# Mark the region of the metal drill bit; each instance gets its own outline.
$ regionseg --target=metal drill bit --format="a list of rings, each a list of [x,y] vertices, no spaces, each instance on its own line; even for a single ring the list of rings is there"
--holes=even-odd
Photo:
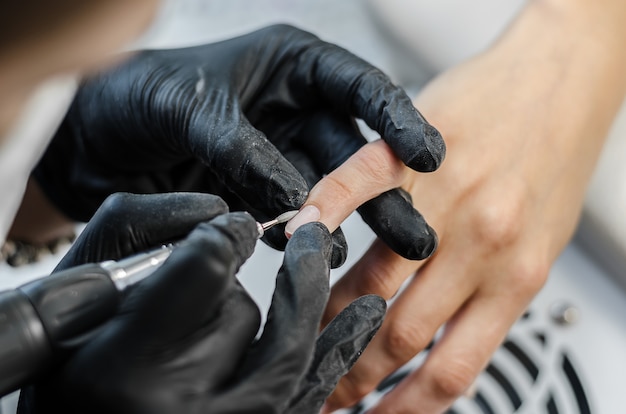
[[[265,231],[273,227],[278,224],[285,223],[292,219],[296,215],[298,214],[299,210],[294,210],[292,211],[288,211],[280,215],[274,219],[264,223],[257,223],[257,227],[259,234],[259,238],[263,237]]]
[[[140,253],[118,261],[107,261],[100,264],[102,268],[109,272],[111,278],[120,292],[127,287],[134,284],[153,273],[169,257],[172,252],[178,245],[178,243],[163,246],[146,252]],[[257,222],[258,238],[261,238],[266,230],[278,224],[285,223],[294,217],[299,211],[295,210],[283,213],[274,219],[264,223]]]

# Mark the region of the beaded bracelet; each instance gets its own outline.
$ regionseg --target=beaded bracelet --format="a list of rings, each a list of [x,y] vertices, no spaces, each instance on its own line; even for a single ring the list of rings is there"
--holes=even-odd
[[[0,259],[3,260],[12,267],[16,267],[37,262],[45,257],[58,252],[61,248],[70,244],[75,240],[75,234],[68,236],[64,236],[44,244],[37,244],[15,240],[7,240],[0,250]]]

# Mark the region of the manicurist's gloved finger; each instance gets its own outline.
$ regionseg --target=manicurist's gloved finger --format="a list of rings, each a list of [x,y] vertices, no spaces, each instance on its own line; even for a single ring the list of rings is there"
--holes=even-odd
[[[410,195],[402,189],[391,189],[361,205],[357,210],[364,220],[371,228],[390,248],[403,257],[414,260],[424,259],[433,253],[437,244],[437,238],[435,232],[426,222],[421,214],[414,209]],[[305,127],[296,141],[316,163],[317,168],[329,174],[367,143],[353,122],[331,113],[318,113]],[[354,181],[324,180],[305,204],[317,205],[318,209],[328,206],[320,214],[320,219],[327,223],[331,215],[335,216],[339,222],[341,217],[351,213],[352,206],[344,208],[351,196],[360,197],[359,189],[375,185],[377,178],[376,174],[384,174],[385,169],[377,171],[373,168],[363,170],[364,177],[355,176]],[[320,194],[327,198],[321,200]]]
[[[85,263],[119,259],[155,246],[182,239],[200,222],[207,221],[228,211],[226,203],[216,196],[202,193],[173,193],[146,195],[140,195],[125,193],[117,193],[108,197],[95,214],[55,270],[60,270]]]
[[[425,120],[423,116],[416,110],[411,100],[402,89],[392,83],[388,77],[379,70],[344,49],[328,44],[320,44],[313,48],[306,49],[299,58],[299,63],[294,82],[298,83],[303,89],[315,87],[315,91],[341,111],[362,119],[386,141],[401,160],[412,169],[423,172],[433,171],[437,169],[445,156],[445,145],[439,132]]]
[[[207,223],[200,224],[172,253],[163,266],[130,293],[134,296],[151,298],[141,300],[138,306],[130,297],[123,311],[129,313],[130,325],[151,341],[167,343],[192,332],[212,317],[215,309],[208,303],[219,300],[219,292],[225,290],[228,284],[234,283],[234,276],[243,262],[253,253],[258,233],[255,220],[248,213],[231,213],[219,216]],[[164,318],[154,318],[155,315],[168,315]],[[170,309],[164,313],[164,306]]]
[[[243,201],[268,217],[275,217],[283,212],[299,208],[306,199],[309,187],[298,171],[265,136],[262,132],[253,127],[240,111],[224,112],[221,124],[215,125],[214,114],[209,110],[204,114],[200,113],[195,116],[189,127],[189,149],[192,154],[206,164],[229,190],[239,196]],[[215,131],[222,127],[224,131]],[[223,105],[227,108],[233,105]]]
[[[428,224],[423,217],[413,206],[410,194],[399,187],[385,192],[361,205],[357,210],[365,222],[384,243],[395,252],[405,258],[413,260],[422,260],[432,255],[437,248],[438,242],[437,234]]]
[[[286,406],[290,396],[294,393],[299,380],[309,365],[322,314],[329,292],[329,263],[331,252],[331,235],[321,223],[311,223],[303,227],[291,238],[286,247],[284,261],[277,278],[276,287],[263,335],[248,354],[242,365],[240,373],[235,380],[236,385],[233,389],[216,399],[211,407],[216,412],[224,413],[235,412],[247,412],[251,413],[264,412],[263,408]],[[233,401],[237,401],[237,405],[233,405]]]
[[[337,112],[321,110],[307,117],[306,121],[301,122],[300,128],[294,138],[294,144],[304,152],[313,162],[317,170],[324,174],[330,173],[368,142],[362,135],[353,119]],[[294,128],[289,124],[287,128]],[[309,184],[314,185],[317,181]]]
[[[339,379],[349,371],[380,327],[383,321],[386,309],[386,301],[378,295],[366,295],[355,300],[336,316],[330,324],[325,328],[317,339],[313,359],[307,373],[301,380],[297,391],[284,414],[318,414],[326,399],[334,389]]]

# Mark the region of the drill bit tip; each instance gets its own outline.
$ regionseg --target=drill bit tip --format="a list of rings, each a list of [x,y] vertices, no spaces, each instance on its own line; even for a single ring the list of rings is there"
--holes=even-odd
[[[294,217],[299,213],[299,210],[291,210],[293,211],[288,211],[280,215],[275,219],[277,223],[275,224],[285,223],[292,219]]]
[[[291,210],[293,211],[288,211],[278,216],[274,219],[264,223],[257,223],[257,227],[259,232],[259,238],[263,237],[265,231],[275,226],[275,225],[287,222],[293,218],[294,216],[298,214],[299,210]]]

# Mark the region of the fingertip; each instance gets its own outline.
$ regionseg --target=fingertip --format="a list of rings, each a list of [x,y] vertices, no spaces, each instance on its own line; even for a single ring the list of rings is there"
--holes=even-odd
[[[204,254],[215,255],[221,252],[223,254],[229,251],[232,255],[229,260],[235,259],[232,264],[237,268],[250,257],[255,247],[258,236],[258,231],[255,219],[249,214],[245,212],[235,212],[217,216],[209,222],[199,224],[184,242],[187,243],[195,241],[200,246],[204,246]]]
[[[438,247],[439,240],[436,232],[427,224],[425,224],[424,235],[421,239],[414,244],[403,256],[410,260],[424,260],[429,258],[434,254]]]
[[[326,402],[320,409],[320,414],[328,414],[332,413],[332,411]]]
[[[268,186],[267,197],[275,202],[270,206],[273,211],[287,211],[297,209],[305,203],[309,195],[309,190],[308,183],[290,162],[289,167],[284,166],[273,168],[273,172],[268,179],[270,181]],[[289,162],[285,159],[285,163]]]
[[[293,254],[292,251],[297,255],[302,252],[307,251],[321,251],[326,262],[330,265],[332,261],[333,249],[333,238],[327,227],[322,222],[311,222],[301,225],[295,232],[292,237],[288,242],[285,250],[287,254]]]
[[[210,223],[215,226],[221,228],[230,228],[247,233],[258,234],[256,226],[256,221],[249,212],[242,211],[232,212],[226,214],[222,214],[212,219]],[[251,231],[253,227],[255,231]]]
[[[350,361],[346,360],[345,362],[350,369],[361,354],[363,350],[371,340],[382,324],[386,313],[386,301],[378,295],[372,294],[361,296],[353,301],[340,312],[322,332],[320,338],[325,337],[333,338],[329,341],[337,348],[340,349],[346,346],[360,350],[357,354],[350,352],[341,352],[346,357],[350,357]]]
[[[348,247],[346,239],[344,234],[341,228],[339,226],[332,234],[332,247],[331,268],[334,269],[341,267],[347,259],[348,251]]]
[[[317,221],[305,223],[296,230],[288,243],[296,243],[296,239],[301,243],[305,240],[310,243],[314,241],[325,246],[332,246],[332,236],[326,225]]]
[[[437,234],[434,229],[433,229],[429,226],[428,226],[430,234],[432,235],[432,238],[430,244],[426,246],[425,247],[422,251],[422,259],[426,259],[431,257],[437,250],[438,249],[439,239]]]
[[[446,153],[446,147],[443,138],[437,129],[428,123],[423,123],[421,129],[421,133],[424,143],[424,148],[421,148],[413,157],[406,161],[407,166],[419,172],[432,172],[438,169],[444,160]]]
[[[305,224],[318,221],[320,219],[321,215],[320,211],[318,207],[310,204],[302,208],[297,215],[292,218],[285,226],[285,234],[287,238],[291,238],[291,237],[295,232],[298,228]]]
[[[382,320],[386,313],[387,307],[387,303],[385,299],[378,295],[373,294],[369,294],[361,297],[354,301],[360,304],[361,308],[365,309],[366,314],[370,315],[372,320],[376,319],[380,319],[380,324],[382,324]],[[378,315],[378,318],[375,317]]]
[[[229,207],[227,203],[220,197],[216,195],[205,193],[200,193],[194,196],[195,193],[174,193],[179,195],[185,202],[193,203],[196,197],[200,203],[201,201],[203,210],[212,217],[229,212]],[[187,194],[193,194],[190,196]]]
[[[384,193],[360,206],[358,211],[365,222],[388,247],[401,256],[410,260],[423,260],[429,257],[435,252],[438,245],[438,238],[434,229],[428,225],[424,218],[412,205],[410,201],[410,196],[399,189],[395,189]]]
[[[239,128],[230,140],[217,140],[226,144],[214,145],[213,151],[207,159],[205,145],[199,146],[195,152],[199,152],[200,156],[230,190],[248,204],[256,206],[270,215],[278,212],[296,209],[303,205],[308,196],[309,187],[306,181],[298,171],[268,139],[264,133],[251,125],[245,115],[240,113],[238,117]],[[204,136],[196,140],[201,143],[205,142]],[[206,131],[195,131],[195,133],[201,132],[205,135]],[[240,149],[254,148],[254,151]]]
[[[320,413],[329,414],[333,413],[338,410],[345,407],[343,407],[333,401],[333,394],[328,398],[324,404]]]

